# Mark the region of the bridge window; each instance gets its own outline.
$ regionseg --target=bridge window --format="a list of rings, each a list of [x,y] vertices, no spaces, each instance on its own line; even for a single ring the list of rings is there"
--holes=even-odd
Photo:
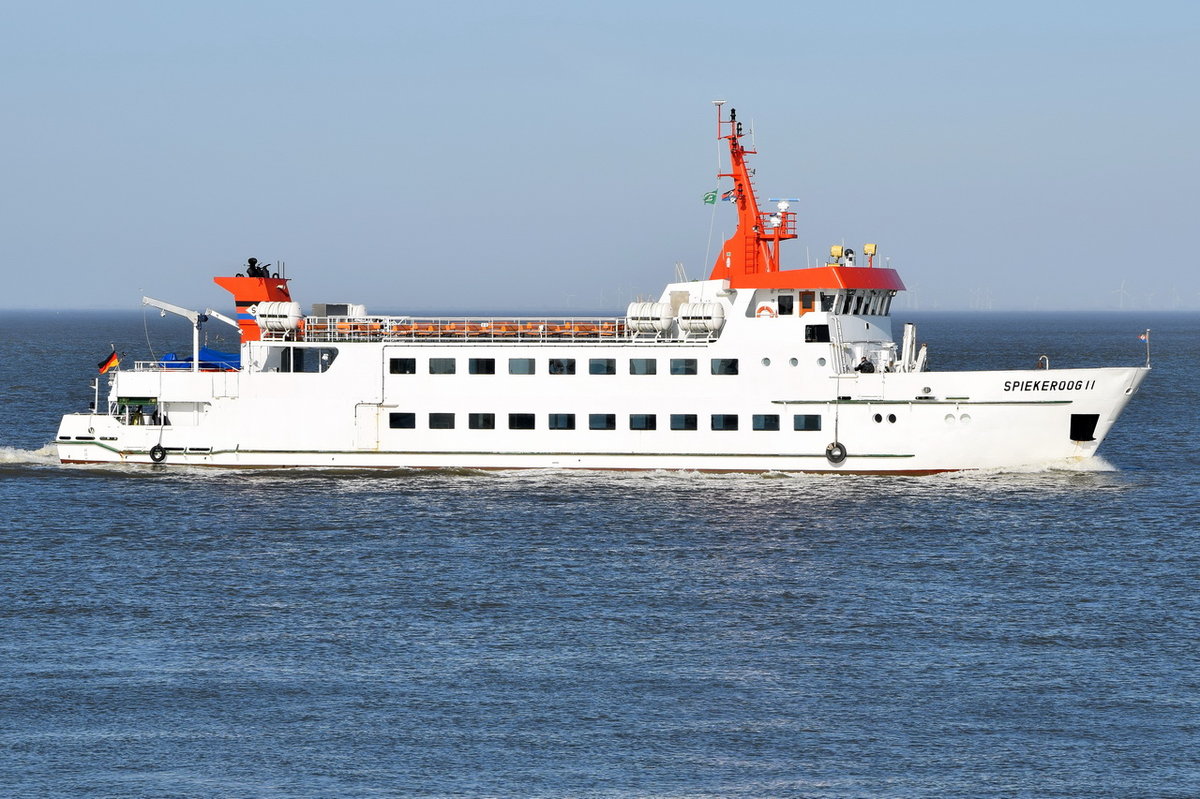
[[[777,301],[778,313],[781,316],[794,314],[794,296],[790,294],[778,295]]]
[[[806,313],[814,310],[815,292],[808,291],[799,293],[802,312]]]

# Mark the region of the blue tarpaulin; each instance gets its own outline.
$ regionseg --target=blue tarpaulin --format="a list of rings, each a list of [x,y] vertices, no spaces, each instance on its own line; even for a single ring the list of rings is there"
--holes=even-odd
[[[204,370],[214,370],[227,371],[240,369],[240,353],[226,353],[201,346],[199,354],[199,369]],[[190,369],[192,365],[192,357],[179,358],[175,353],[167,353],[160,359],[159,364],[164,368],[173,369]]]

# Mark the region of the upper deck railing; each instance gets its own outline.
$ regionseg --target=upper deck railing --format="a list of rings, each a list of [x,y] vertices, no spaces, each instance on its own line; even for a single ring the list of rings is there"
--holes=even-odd
[[[306,317],[300,340],[314,342],[378,341],[449,341],[540,342],[609,341],[632,340],[633,336],[624,318],[568,318],[550,319],[514,318],[477,318],[455,317],[431,318],[370,316],[366,317],[325,317]],[[264,339],[284,339],[283,333],[264,334]]]

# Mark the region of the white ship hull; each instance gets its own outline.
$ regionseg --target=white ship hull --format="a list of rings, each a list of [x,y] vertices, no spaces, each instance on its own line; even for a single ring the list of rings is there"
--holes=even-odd
[[[756,346],[731,342],[698,345],[528,346],[394,345],[367,342],[340,347],[336,360],[325,373],[122,371],[114,376],[110,401],[149,397],[161,401],[168,424],[128,424],[121,414],[74,414],[64,417],[57,439],[61,460],[70,463],[151,463],[151,447],[162,446],[167,464],[226,467],[676,469],[681,470],[915,473],[1014,466],[1092,456],[1148,372],[1145,367],[1009,371],[828,374],[817,364],[835,359],[835,343],[771,345],[771,334]],[[389,374],[392,358],[413,359],[424,372],[430,359],[454,359],[456,374]],[[1095,415],[1096,421],[1086,440],[1071,439],[1072,418]],[[580,375],[547,374],[550,357],[575,360]],[[739,362],[737,375],[705,374],[712,359]],[[534,360],[533,375],[507,374],[508,359]],[[699,374],[670,374],[673,359],[696,360]],[[592,359],[615,361],[617,374],[587,374]],[[628,375],[631,360],[656,362],[656,375]],[[496,374],[469,374],[471,358],[491,359]],[[450,415],[453,429],[430,429],[430,414]],[[411,414],[412,428],[395,429],[389,424],[394,413]],[[832,463],[826,450],[835,440],[845,448],[845,459]],[[472,429],[472,417],[490,413],[492,429]],[[532,429],[509,429],[510,413],[532,422]],[[591,429],[593,415],[600,415],[614,429]],[[715,414],[725,427],[735,418],[737,429],[712,429]],[[634,415],[654,430],[630,430]],[[247,345],[249,362],[268,344]],[[764,329],[803,320],[766,320]],[[570,421],[575,429],[550,429],[552,414],[561,426]],[[696,429],[672,429],[674,421]]]

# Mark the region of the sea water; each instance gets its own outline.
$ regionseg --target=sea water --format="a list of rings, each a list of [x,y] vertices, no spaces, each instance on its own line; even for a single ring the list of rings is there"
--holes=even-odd
[[[190,330],[133,314],[3,313],[0,329],[0,795],[53,797],[595,796],[606,797],[1194,797],[1200,795],[1200,642],[1197,410],[1200,405],[1200,316],[930,314],[917,317],[935,369],[1031,368],[1044,353],[1055,367],[1138,364],[1145,360],[1138,333],[1151,326],[1155,368],[1102,448],[1088,463],[914,478],[670,473],[261,471],[59,466],[49,448],[60,414],[86,409],[96,364],[115,346],[130,358],[190,349]]]

